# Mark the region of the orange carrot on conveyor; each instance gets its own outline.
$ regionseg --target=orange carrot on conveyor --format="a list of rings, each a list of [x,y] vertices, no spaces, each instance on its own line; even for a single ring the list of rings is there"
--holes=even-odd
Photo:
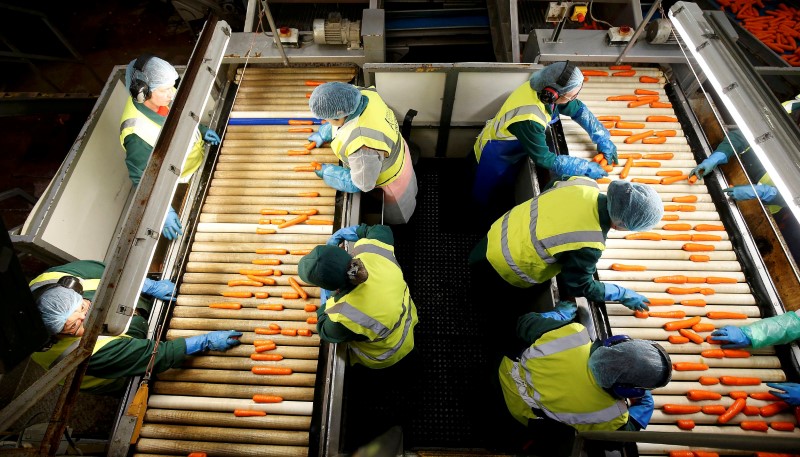
[[[719,393],[706,390],[695,389],[687,390],[686,397],[690,400],[694,401],[715,400],[719,400],[723,397]]]
[[[305,215],[312,216],[318,214],[318,210],[316,209],[306,209],[302,210],[293,210],[289,211],[290,214],[295,215]]]
[[[689,177],[688,182],[691,184],[695,184],[698,179],[699,178],[695,175],[693,175]]]
[[[285,215],[289,214],[287,210],[269,209],[261,209],[260,212],[261,215]]]
[[[683,415],[696,413],[701,411],[701,407],[696,405],[690,405],[668,404],[664,404],[661,408],[665,414],[679,414]]]
[[[668,322],[663,325],[664,330],[669,331],[673,331],[681,329],[689,328],[693,325],[699,323],[701,319],[698,315],[689,319],[677,321]]]
[[[640,153],[619,153],[618,156],[619,159],[640,159],[642,158],[642,154]]]
[[[262,283],[257,281],[251,280],[229,280],[227,283],[228,287],[244,286],[261,287]]]
[[[647,267],[640,265],[633,265],[614,263],[609,267],[615,271],[646,271]]]
[[[692,226],[690,224],[686,223],[679,223],[675,224],[665,224],[662,228],[663,230],[674,231],[678,231],[691,230]]]
[[[653,77],[647,76],[642,76],[639,78],[639,82],[644,83],[658,83],[660,82],[660,78]]]
[[[642,240],[659,241],[663,238],[659,233],[643,232],[639,232],[637,233],[633,233],[625,236],[625,240]]]
[[[736,399],[730,407],[723,414],[719,416],[717,422],[723,424],[729,422],[732,418],[740,413],[744,408],[746,404],[746,399]]]
[[[582,69],[581,72],[584,76],[608,76],[608,72],[606,71],[598,70],[594,70]]]
[[[620,95],[618,96],[611,96],[607,97],[606,101],[635,101],[638,99],[636,95]],[[632,128],[634,127],[629,127]]]
[[[292,250],[288,252],[292,255],[306,255],[310,253],[312,251],[309,249],[300,249],[298,250]]]
[[[637,96],[637,101],[645,101],[650,102],[659,100],[659,96],[657,95],[639,95],[641,96]]]
[[[304,311],[309,312],[314,312],[318,309],[317,305],[311,304],[306,304],[304,307]]]
[[[761,379],[754,377],[747,377],[725,376],[720,376],[720,382],[724,385],[736,386],[761,385]]]
[[[278,259],[254,259],[250,262],[255,265],[280,265],[281,261]],[[277,271],[273,271],[273,274],[277,274]]]
[[[680,218],[680,216],[676,214],[666,214],[662,216],[661,220],[664,221],[678,221]]]
[[[693,326],[692,325],[692,330],[696,332],[710,332],[716,329],[716,326],[712,324],[700,323]]]
[[[673,369],[676,371],[704,371],[709,369],[708,365],[702,363],[682,362],[673,362]]]
[[[627,144],[631,144],[642,139],[652,135],[654,132],[654,130],[648,130],[639,134],[631,135],[623,141]],[[633,102],[631,103],[635,103],[637,102]]]
[[[739,424],[741,429],[745,430],[754,431],[767,432],[769,428],[765,421],[743,421]]]
[[[624,130],[610,129],[609,132],[610,136],[628,136],[632,135],[633,132],[629,130]]]
[[[796,425],[792,422],[770,422],[770,424],[769,424],[771,428],[777,431],[793,431]]]
[[[279,361],[283,360],[283,356],[279,354],[272,354],[254,353],[250,355],[251,360],[258,361]],[[255,349],[258,350],[258,348]]]
[[[710,319],[747,319],[747,315],[743,313],[727,312],[717,311],[707,312],[706,317]]]
[[[754,392],[749,394],[750,397],[757,400],[770,401],[776,401],[780,400],[779,398],[768,392]]]
[[[297,299],[300,297],[299,294],[292,292],[286,292],[281,295],[283,299]]]
[[[677,426],[682,430],[692,430],[695,426],[695,422],[692,420],[685,419],[681,419],[676,421]]]
[[[259,375],[291,375],[294,371],[290,368],[277,367],[255,366],[251,368],[251,373]]]
[[[674,137],[678,134],[676,130],[662,130],[664,131],[660,131],[656,132],[656,136],[659,137]]]
[[[660,180],[661,185],[667,185],[682,181],[687,179],[688,175],[681,175],[679,176],[665,177]]]
[[[599,184],[607,184],[611,182],[612,181],[608,178],[600,178],[595,181]]]
[[[304,336],[309,337],[307,336],[312,336],[312,334],[311,330],[307,329],[297,329],[297,335],[300,336]]]
[[[269,329],[265,328],[255,328],[254,331],[256,334],[263,335],[275,335],[280,334],[280,331],[278,330]]]
[[[677,117],[668,116],[660,115],[653,115],[646,118],[646,122],[678,122],[678,121]]]
[[[301,215],[284,223],[279,225],[278,228],[282,229],[298,224],[307,220],[308,219],[308,215]]]
[[[677,196],[672,198],[672,202],[679,203],[693,203],[697,202],[698,198],[696,195],[688,195],[686,196]]]
[[[268,328],[274,330],[281,330],[281,329],[280,325],[273,323],[272,323],[268,325]]]
[[[685,311],[672,311],[662,312],[650,311],[649,313],[650,317],[660,318],[681,319],[686,317]]]
[[[648,311],[636,310],[634,312],[634,317],[642,319],[648,318],[649,317],[649,313]]]
[[[599,121],[619,121],[621,118],[621,116],[611,115],[604,115],[600,116],[596,116]]]
[[[691,341],[687,338],[679,335],[669,335],[668,337],[668,341],[673,344],[684,344],[689,342]]]
[[[310,151],[308,150],[289,150],[287,154],[290,156],[310,155]]]
[[[267,285],[275,285],[276,283],[275,279],[263,276],[258,276],[248,275],[247,278],[252,281],[262,283],[260,284]]]
[[[620,71],[613,73],[612,72],[612,76],[619,77],[630,77],[635,75],[637,71],[633,70],[623,70],[625,71]]]
[[[262,411],[250,410],[246,410],[236,409],[233,414],[237,417],[256,417],[267,416],[266,412]]]
[[[632,66],[630,65],[613,65],[608,67],[611,70],[632,70]]]
[[[701,352],[701,356],[705,358],[714,358],[721,359],[725,357],[724,352],[720,349],[715,349],[711,350],[706,350]]]
[[[715,385],[719,384],[719,379],[714,377],[702,376],[698,380],[701,385]]]
[[[724,226],[720,225],[712,224],[699,224],[694,227],[695,232],[696,231],[723,231],[725,230]]]
[[[279,304],[265,304],[263,305],[257,305],[257,309],[262,310],[279,311],[283,311],[284,309],[283,305]]]
[[[317,324],[317,317],[310,317],[306,319],[306,322],[309,324]]]
[[[628,175],[632,166],[633,160],[634,159],[628,159],[625,164],[622,171],[620,173],[620,178],[623,179],[627,178]]]
[[[633,165],[635,167],[657,168],[660,168],[662,164],[660,162],[656,161],[635,161]]]
[[[703,277],[687,277],[687,283],[699,284],[704,283],[705,283],[705,278]]]
[[[705,414],[710,415],[716,415],[718,416],[724,414],[727,409],[725,406],[718,404],[714,404],[710,405],[705,405],[701,407],[701,411]]]
[[[314,142],[312,141],[305,145],[305,149],[310,151],[311,150],[317,148],[316,142]]]
[[[297,194],[300,197],[319,197],[319,193],[317,192],[301,192]]]
[[[318,81],[309,80],[305,81],[305,83],[306,86],[319,86],[325,83],[324,81]]]
[[[707,255],[692,255],[688,258],[693,262],[706,262],[710,261],[710,257]]]
[[[673,170],[668,170],[664,171],[660,171],[656,172],[656,176],[665,177],[670,177],[681,176],[683,173],[681,171]]]
[[[311,128],[289,128],[288,131],[290,133],[313,133],[314,130]]]
[[[674,155],[673,153],[653,153],[651,154],[646,154],[642,157],[645,159],[654,160],[669,160],[673,159]]]
[[[261,394],[255,394],[252,398],[253,402],[258,403],[279,403],[283,401],[283,398],[278,396]]]
[[[752,354],[748,351],[740,349],[723,349],[723,352],[726,358],[749,358]]]
[[[313,219],[309,219],[304,223],[307,225],[333,225],[333,221],[331,220]]]
[[[650,105],[648,104],[653,103],[653,101],[649,99],[645,99],[647,100],[638,100],[629,102],[627,105],[628,108],[634,108],[645,105]]]
[[[633,178],[632,177],[631,182],[646,184],[660,184],[660,180],[658,179],[638,178]]]
[[[695,457],[694,453],[692,451],[676,450],[671,450],[669,453],[669,457]]]
[[[243,306],[239,303],[210,303],[207,307],[214,309],[240,310]]]
[[[725,283],[732,284],[738,283],[738,280],[736,278],[722,277],[715,277],[711,276],[713,277],[706,277],[706,283],[711,284],[721,284]]]
[[[715,248],[713,245],[709,245],[697,243],[686,243],[682,246],[682,250],[689,252],[715,251]]]
[[[674,300],[670,298],[648,298],[648,302],[650,306],[670,306],[675,304]]]
[[[646,128],[644,123],[636,122],[629,122],[619,121],[616,123],[616,127],[620,129],[642,129]]]
[[[650,108],[672,108],[672,104],[668,102],[664,102],[654,101],[649,103]]]
[[[293,277],[288,277],[288,281],[290,285],[299,295],[303,300],[307,300],[308,299],[308,295],[305,291]]]
[[[297,336],[297,329],[282,329],[280,333],[285,336]]]
[[[683,275],[671,275],[667,276],[653,277],[653,282],[658,283],[664,283],[683,284],[687,282],[687,277]]]
[[[703,451],[699,451],[695,450],[696,451],[692,451],[694,455],[694,457],[720,457],[720,455],[716,452]]]
[[[686,328],[682,328],[678,330],[680,335],[685,337],[689,339],[696,344],[702,344],[704,340],[701,336],[694,332]]]
[[[273,275],[273,269],[265,270],[240,269],[242,270],[239,270],[239,274],[247,276],[249,275],[254,276],[269,276]]]
[[[647,137],[649,138],[645,138],[642,140],[643,144],[662,144],[666,142],[666,137]]]
[[[250,292],[244,292],[228,291],[224,291],[220,293],[222,294],[220,295],[231,298],[248,298],[252,297],[252,293]]]
[[[610,129],[615,127],[615,122],[613,121],[601,121],[602,125],[607,129]]]
[[[637,89],[633,92],[638,95],[659,95],[659,92],[651,90],[643,89]]]

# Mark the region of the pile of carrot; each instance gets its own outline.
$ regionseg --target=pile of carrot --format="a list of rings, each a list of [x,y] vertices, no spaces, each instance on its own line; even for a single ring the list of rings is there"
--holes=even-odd
[[[800,9],[788,5],[784,2],[756,0],[719,0],[722,9],[734,14],[742,26],[792,66],[800,66],[800,48],[797,41],[800,37]]]

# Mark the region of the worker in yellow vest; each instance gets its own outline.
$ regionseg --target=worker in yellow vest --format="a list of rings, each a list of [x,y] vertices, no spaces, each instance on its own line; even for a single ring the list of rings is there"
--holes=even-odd
[[[653,413],[654,403],[649,390],[666,385],[671,380],[672,367],[669,355],[659,344],[649,341],[632,339],[624,334],[593,342],[586,328],[573,320],[577,311],[574,303],[561,301],[553,312],[541,313],[527,313],[520,318],[517,327],[519,336],[529,346],[514,360],[504,356],[499,369],[500,383],[507,408],[514,418],[524,425],[536,420],[553,420],[567,425],[578,431],[605,431],[622,430],[637,431],[646,428]]]
[[[126,85],[130,94],[122,113],[120,129],[120,141],[126,153],[125,163],[134,186],[138,185],[167,116],[171,104],[175,96],[180,79],[179,75],[172,65],[162,59],[145,53],[129,63],[125,73]],[[205,141],[212,145],[219,144],[220,139],[216,132],[201,124],[194,134],[192,146],[181,170],[180,182],[186,183],[203,162]],[[171,241],[183,232],[178,215],[171,207],[168,211],[162,234]]]
[[[394,112],[386,104],[374,88],[359,88],[342,82],[329,82],[316,87],[310,96],[309,105],[314,116],[326,122],[307,139],[316,143],[317,148],[328,142],[343,166],[324,164],[316,173],[328,185],[340,191],[352,193],[369,191],[378,186],[384,191],[384,222],[391,224],[400,224],[408,222],[416,206],[417,183],[408,146],[401,135]]]
[[[30,358],[47,371],[77,348],[84,333],[84,325],[105,267],[102,263],[94,261],[77,261],[49,269],[31,281],[30,287],[44,324],[52,337],[52,345],[44,351],[35,353]],[[147,337],[148,326],[144,316],[150,311],[151,303],[141,295],[136,305],[136,312],[132,319],[126,334],[118,336],[100,336],[96,343],[85,375],[81,384],[81,389],[92,393],[106,393],[115,392],[124,387],[126,377],[145,374],[156,343]],[[187,355],[197,354],[207,350],[224,351],[239,344],[240,331],[215,331],[205,334],[159,342],[152,372],[158,373],[181,365]],[[167,301],[174,300],[175,284],[168,280],[157,281],[145,279],[142,295]]]
[[[575,157],[554,154],[547,143],[545,133],[548,126],[558,121],[561,114],[569,116],[585,130],[610,165],[618,162],[616,149],[609,132],[577,97],[583,85],[583,76],[579,68],[567,61],[553,63],[534,73],[529,79],[510,94],[493,119],[488,120],[474,145],[477,168],[473,190],[473,198],[484,206],[495,199],[498,188],[511,186],[520,163],[525,157],[530,157],[537,166],[551,170],[556,180],[561,176],[586,176],[595,179],[608,175],[598,163]]]
[[[298,273],[303,282],[322,287],[317,327],[320,338],[327,342],[348,344],[351,364],[359,363],[371,368],[384,368],[396,364],[414,348],[414,328],[418,322],[417,311],[397,260],[394,255],[393,236],[391,229],[383,225],[370,226],[363,224],[359,226],[346,227],[334,233],[326,245],[316,247],[299,261]],[[349,253],[337,245],[346,240],[354,243]]]
[[[660,197],[652,187],[617,179],[608,185],[607,194],[600,193],[598,183],[584,177],[572,177],[564,181],[559,181],[535,198],[514,207],[494,223],[485,238],[470,253],[470,263],[478,267],[488,262],[484,270],[493,271],[507,283],[520,288],[527,288],[544,282],[559,274],[566,289],[562,291],[569,296],[582,296],[591,301],[618,301],[632,310],[648,310],[647,298],[629,289],[611,283],[595,281],[596,265],[605,247],[605,240],[610,229],[633,231],[649,230],[659,222],[663,214],[663,204]]]

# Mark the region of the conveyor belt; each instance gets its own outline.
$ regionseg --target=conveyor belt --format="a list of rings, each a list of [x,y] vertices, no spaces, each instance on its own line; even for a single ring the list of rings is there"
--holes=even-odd
[[[649,232],[679,239],[654,241],[626,239],[632,232],[611,230],[598,269],[599,279],[630,288],[652,299],[674,299],[674,305],[651,307],[651,312],[675,311],[685,313],[686,317],[701,316],[701,324],[710,324],[717,328],[727,325],[745,325],[761,318],[760,309],[735,254],[727,231],[699,231],[698,224],[724,225],[702,180],[692,185],[685,180],[673,184],[652,184],[665,203],[665,219]],[[668,336],[679,336],[678,332],[662,329],[665,323],[682,319],[653,317],[639,318],[621,304],[608,303],[607,310],[612,333],[659,341],[670,354],[673,362],[690,362],[703,364],[709,368],[703,371],[673,371],[672,382],[654,391],[655,411],[647,431],[680,432],[676,420],[689,418],[695,422],[694,432],[767,436],[800,436],[800,429],[789,432],[770,429],[766,432],[742,430],[739,424],[743,421],[796,422],[790,410],[765,418],[751,409],[750,416],[740,413],[724,425],[717,423],[718,416],[702,413],[674,415],[664,413],[663,406],[669,404],[704,406],[714,404],[729,407],[734,401],[728,394],[733,391],[767,392],[769,388],[763,382],[786,380],[786,376],[772,347],[752,351],[748,358],[705,358],[700,352],[721,348],[705,341],[701,344],[668,342]],[[648,115],[675,116],[673,108],[644,106],[628,108],[629,101],[607,101],[608,96],[633,95],[636,88],[656,91],[661,102],[669,102],[663,87],[666,81],[660,70],[651,68],[635,68],[635,75],[630,77],[610,76],[616,71],[597,67],[608,72],[609,76],[590,76],[585,83],[580,98],[601,121],[606,116],[620,116],[622,122],[643,122],[642,128],[617,128],[613,121],[606,126],[612,130],[628,130],[633,135],[647,131],[676,130],[663,144],[624,143],[627,136],[612,136],[620,154],[641,153],[642,159],[622,159],[609,175],[611,180],[618,179],[626,160],[634,160],[627,179],[662,179],[658,172],[677,171],[686,175],[697,163],[678,122],[647,122]],[[597,153],[587,134],[569,118],[562,118],[570,155],[591,159]],[[764,381],[754,386],[703,385],[698,381],[701,376],[718,379],[722,376],[756,377]],[[675,275],[697,278],[717,277],[730,278],[731,283],[674,283],[654,282],[655,278]],[[688,450],[688,447],[640,443],[640,455],[666,455],[672,450]],[[685,394],[693,389],[722,393],[720,400],[691,401]],[[706,313],[719,311],[741,313],[741,319],[709,319]],[[666,293],[668,287],[713,289],[685,295]],[[612,264],[645,266],[645,271],[616,271]],[[690,242],[705,245],[710,251],[690,252],[685,245]],[[751,397],[746,400],[747,406],[762,407],[775,401],[756,400]],[[718,235],[718,241],[691,241],[693,235]],[[672,157],[665,160],[648,159],[647,154],[671,153]],[[696,202],[674,203],[673,197],[697,197]],[[666,224],[689,224],[690,230],[668,230],[675,227]],[[657,83],[640,83],[642,75],[657,78]],[[692,255],[706,255],[706,261],[692,261]],[[658,162],[658,167],[636,166],[645,162]],[[720,452],[724,455],[753,455],[740,452]],[[695,332],[705,339],[711,330]],[[705,306],[686,306],[681,303],[698,305],[704,302]],[[607,190],[607,184],[601,184],[601,191]]]
[[[215,330],[241,330],[241,345],[226,352],[213,352],[187,358],[183,368],[161,373],[152,388],[136,455],[186,455],[191,452],[206,452],[210,455],[243,456],[259,455],[306,456],[309,451],[309,439],[320,342],[314,323],[320,290],[302,283],[297,275],[297,264],[302,255],[318,244],[324,244],[332,231],[335,209],[335,192],[309,171],[295,171],[295,166],[308,166],[311,161],[335,163],[337,159],[328,148],[311,150],[307,155],[289,155],[288,150],[304,151],[311,125],[228,125],[200,215],[177,299],[168,327],[167,339],[192,336]],[[306,95],[314,88],[305,81],[350,81],[355,73],[352,68],[247,69],[244,78],[237,76],[240,88],[233,106],[233,112],[254,112],[252,117],[271,118],[283,117],[310,118]],[[321,225],[299,224],[279,229],[281,221],[298,217],[290,212],[317,210],[309,219]],[[229,281],[248,280],[247,273],[271,283],[260,286],[229,286]],[[298,280],[309,299],[291,298],[290,277]],[[254,374],[254,367],[290,368],[291,374]],[[258,394],[282,397],[278,403],[255,403],[252,397]],[[235,417],[234,410],[265,411],[266,417]],[[241,309],[212,309],[211,303],[241,304]],[[283,356],[279,361],[252,360],[255,354]],[[257,351],[262,340],[274,341],[275,350]],[[251,298],[226,297],[229,292],[243,293]],[[295,335],[284,330],[310,331],[309,336]],[[268,331],[272,324],[281,328],[279,335]],[[264,216],[263,209],[279,210]]]

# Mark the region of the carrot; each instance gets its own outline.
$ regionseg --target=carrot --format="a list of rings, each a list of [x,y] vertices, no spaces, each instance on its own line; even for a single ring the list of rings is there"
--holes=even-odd
[[[708,335],[705,340],[708,344],[715,345],[722,345],[723,343],[719,341],[712,339],[712,335]]]
[[[673,450],[669,452],[669,457],[694,457],[694,453],[691,451],[675,450]]]
[[[275,279],[267,277],[262,276],[258,276],[248,275],[248,279],[259,282],[264,285],[275,285],[276,283]]]
[[[682,246],[682,250],[689,252],[693,252],[714,251],[716,248],[712,245],[708,245],[696,243],[687,243]]]
[[[663,102],[656,101],[649,103],[649,107],[652,108],[672,108],[672,104],[668,102]]]
[[[291,120],[287,121],[288,125],[313,125],[313,121],[309,120]]]
[[[725,349],[723,350],[725,357],[730,358],[749,358],[752,354],[748,351],[739,349]]]
[[[613,263],[610,268],[615,271],[645,271],[647,267],[639,265],[629,265],[617,263]]]
[[[639,232],[635,233],[624,236],[626,240],[644,240],[659,241],[662,239],[662,235],[656,233],[646,232]]]
[[[687,338],[682,336],[676,335],[669,335],[668,337],[668,341],[673,344],[684,344],[689,342],[691,341]]]
[[[618,154],[618,159],[640,159],[642,158],[642,154],[640,153],[622,153]]]
[[[289,254],[294,255],[306,255],[310,253],[312,251],[309,249],[301,249],[299,250],[293,250],[289,251]]]
[[[294,169],[295,172],[312,172],[316,169],[312,166],[295,166]],[[314,144],[312,143],[311,143],[309,144]]]
[[[751,398],[758,400],[769,401],[777,401],[780,399],[779,398],[768,392],[754,392],[749,394]]]
[[[736,399],[730,407],[723,414],[719,416],[717,422],[723,424],[729,422],[732,418],[740,413],[744,408],[746,404],[746,399]]]
[[[660,82],[660,78],[653,77],[649,76],[642,76],[639,78],[639,82],[644,83],[656,83]]]
[[[691,184],[695,184],[698,179],[699,178],[695,175],[691,175],[693,176],[689,177],[688,182]]]
[[[275,367],[265,366],[256,366],[251,368],[251,373],[259,375],[291,375],[294,371],[290,368]]]
[[[258,353],[274,350],[278,347],[276,345],[274,342],[270,344],[267,344],[255,345],[255,352]]]
[[[710,261],[710,257],[706,255],[691,255],[690,257],[690,261],[695,262],[706,262]]]
[[[604,155],[601,153],[597,153],[592,159],[593,162],[599,163],[604,159]]]
[[[283,299],[296,299],[300,298],[299,294],[295,293],[288,292],[286,293],[282,293],[282,295],[281,295]]]
[[[279,403],[283,401],[283,398],[278,396],[261,394],[255,394],[252,398],[253,402],[258,403]]]
[[[649,312],[647,311],[634,310],[634,315],[637,319],[638,318],[644,319],[649,317]]]
[[[683,430],[692,430],[695,426],[695,422],[692,420],[681,419],[683,420],[677,420],[676,423],[679,428]]]
[[[611,76],[620,77],[628,77],[633,76],[637,73],[636,72],[635,70],[627,70],[623,71],[619,71],[611,74],[613,75]]]
[[[308,295],[302,288],[297,281],[292,277],[288,277],[288,281],[290,285],[299,295],[303,300],[307,300],[308,299]]]
[[[652,103],[652,100],[648,99],[646,100],[642,100],[632,101],[627,104],[628,109],[629,108],[634,108]]]
[[[257,305],[257,309],[262,310],[278,311],[282,311],[284,310],[284,306],[280,304],[265,304],[263,305]]]
[[[739,425],[743,430],[756,431],[767,432],[769,428],[765,421],[742,421]]]
[[[700,323],[693,326],[692,325],[692,330],[696,332],[710,332],[715,330],[716,329],[715,325],[711,324]]]
[[[268,328],[274,330],[281,330],[281,328],[278,324],[272,323],[268,325]]]
[[[610,136],[628,136],[632,135],[633,132],[629,130],[622,130],[610,129],[609,132]]]
[[[661,137],[674,137],[678,134],[676,130],[663,130],[661,131],[656,132],[656,136]]]
[[[312,336],[312,334],[311,330],[307,329],[298,329],[297,331],[297,335],[300,336]]]
[[[310,164],[315,170],[319,170],[322,168],[322,164],[318,162],[314,161],[313,160]]]
[[[631,70],[633,66],[629,65],[613,65],[608,67],[611,70]]]
[[[772,422],[769,424],[772,429],[779,431],[793,431],[795,427],[795,424],[791,422]]]
[[[307,215],[301,215],[282,224],[278,225],[278,228],[283,229],[298,224],[307,220],[309,216]]]
[[[715,404],[713,405],[708,405],[702,406],[701,410],[704,414],[711,415],[720,415],[724,414],[727,409],[724,405]]]
[[[317,324],[318,320],[317,317],[310,317],[306,319],[306,322],[309,324]]]
[[[692,451],[694,455],[694,457],[719,457],[719,454],[715,452],[701,451]]]
[[[651,90],[643,89],[635,89],[634,93],[638,95],[659,95],[659,92]]]
[[[627,144],[631,144],[635,142],[647,137],[653,135],[654,131],[655,130],[648,130],[639,134],[631,135],[623,141]],[[634,103],[639,103],[637,102],[631,102],[629,106]]]
[[[310,142],[304,146],[306,150],[310,151],[311,150],[317,148],[316,142],[312,142],[314,141]],[[313,171],[312,169],[311,171]]]
[[[671,170],[666,170],[668,171],[660,171],[656,172],[656,176],[667,177],[681,176],[682,172],[675,170],[669,171]],[[675,201],[674,198],[673,201]]]
[[[280,265],[281,261],[277,259],[255,259],[251,261],[251,263],[257,265]],[[273,275],[277,275],[277,270],[273,270]]]
[[[324,81],[317,81],[307,80],[309,81],[305,81],[305,85],[308,86],[319,86],[325,83]]]
[[[661,228],[664,230],[674,231],[678,231],[691,230],[691,225],[686,223],[679,223],[677,224],[666,224]]]
[[[644,138],[642,141],[643,144],[662,144],[666,142],[666,138],[664,137],[647,137],[649,138]]]
[[[691,414],[696,413],[701,411],[701,406],[691,405],[665,404],[661,408],[665,414]]]
[[[311,151],[307,150],[289,150],[287,154],[290,156],[296,156],[305,155],[309,155]]]
[[[300,197],[319,197],[319,193],[317,192],[301,192],[297,194]]]
[[[797,454],[778,453],[760,452],[756,452],[753,457],[797,457]]]
[[[280,334],[280,330],[274,330],[266,328],[254,328],[254,333],[261,335],[275,335]]]
[[[673,153],[655,153],[651,154],[645,154],[642,158],[653,160],[669,160],[673,159],[674,155]]]
[[[676,362],[672,364],[675,371],[703,371],[708,370],[709,367],[705,364],[701,363],[683,362]]]
[[[650,317],[663,318],[681,319],[686,317],[686,313],[683,311],[670,311],[666,312],[649,312]]]
[[[705,358],[720,358],[718,359],[724,358],[724,352],[720,349],[716,349],[712,350],[706,350],[701,352],[701,356]]]
[[[619,121],[621,118],[621,116],[611,115],[605,115],[601,116],[597,116],[598,121]]]
[[[305,209],[303,210],[293,210],[289,211],[289,214],[296,215],[302,215],[313,216],[319,213],[317,209]]]
[[[645,95],[637,96],[637,101],[645,101],[650,102],[659,100],[659,95],[655,94],[657,95]]]
[[[295,329],[284,329],[280,331],[281,335],[288,336],[297,336],[297,330]]]
[[[644,184],[660,184],[660,180],[656,179],[640,178],[634,178],[630,180],[632,182]]]
[[[644,123],[634,122],[629,122],[619,121],[616,123],[616,127],[622,129],[642,129],[646,128]]]
[[[313,93],[309,92],[305,94],[306,99],[307,98],[310,98],[312,94]]]
[[[606,101],[636,101],[637,97],[634,95],[621,95],[619,96],[611,96],[607,97]],[[631,128],[635,128],[633,127],[628,127]]]
[[[272,340],[254,340],[253,344],[256,346],[265,345],[273,345],[276,343]]]
[[[676,176],[666,177],[662,178],[660,182],[663,185],[667,185],[682,181],[687,179],[688,175],[679,175],[681,176]]]
[[[676,221],[680,219],[679,215],[675,214],[666,215],[666,214],[660,219],[663,221]]]
[[[733,399],[737,399],[741,398],[745,399],[748,397],[748,393],[744,391],[732,391],[727,394]]]
[[[634,159],[628,159],[625,164],[622,171],[620,173],[620,178],[623,179],[627,178],[628,175],[632,166],[633,160]]]
[[[747,416],[760,416],[760,410],[758,407],[750,405],[746,405],[743,411],[743,413]]]
[[[304,308],[304,311],[309,312],[314,312],[318,309],[317,305],[311,304],[306,304]]]
[[[284,255],[288,253],[288,251],[284,249],[256,249],[256,253],[259,254],[269,254]]]
[[[688,319],[677,321],[672,321],[664,324],[663,326],[664,330],[668,331],[672,331],[689,328],[694,325],[700,322],[701,319],[698,315]]]
[[[607,184],[611,182],[612,181],[608,178],[599,178],[595,181],[599,184]]]
[[[685,288],[673,287],[668,287],[666,290],[667,293],[675,295],[679,295],[692,294],[701,293],[702,289],[698,287]]]
[[[228,291],[224,291],[220,293],[222,294],[220,295],[231,298],[248,298],[252,297],[252,293],[250,292],[242,292]]]
[[[187,457],[207,457],[207,453],[203,452],[192,452],[188,454]]]
[[[607,71],[597,70],[592,70],[582,69],[581,72],[584,76],[608,76],[608,72]]]
[[[218,309],[238,310],[242,308],[242,305],[239,303],[212,303],[208,305],[209,308]]]
[[[268,209],[261,209],[260,212],[261,215],[285,215],[289,214],[288,211],[284,210]]]
[[[664,283],[683,284],[687,282],[687,277],[682,275],[673,275],[669,276],[662,276],[653,278],[653,282],[658,283]]]
[[[261,282],[252,280],[231,280],[227,282],[228,287],[245,286],[260,287],[264,285]]]
[[[678,122],[678,121],[677,117],[668,116],[660,115],[653,115],[646,118],[646,122]]]
[[[672,198],[672,202],[679,203],[693,203],[697,202],[698,198],[696,195],[689,195],[685,196],[680,196],[674,197]]]
[[[660,168],[661,167],[661,163],[656,161],[636,161],[638,162],[634,162],[633,166],[638,167],[656,168]]]
[[[241,269],[240,271],[239,269],[239,274],[247,276],[269,276],[273,274],[273,269],[263,270]]]
[[[289,128],[287,131],[290,133],[312,133],[315,131],[311,128]]]
[[[692,241],[721,241],[722,237],[717,235],[701,234],[693,234],[692,237]]]
[[[256,230],[256,234],[272,234],[276,233],[276,230],[272,229],[267,229],[257,228]]]
[[[681,335],[689,339],[696,344],[701,344],[704,340],[703,338],[696,333],[688,329],[683,328],[678,330],[680,334]]]
[[[725,376],[720,376],[720,382],[724,385],[738,386],[757,385],[761,385],[761,379],[754,377],[747,377]]]
[[[760,408],[760,412],[761,416],[766,417],[770,417],[783,411],[790,408],[789,404],[783,401],[778,401],[765,406]]]
[[[688,399],[693,401],[714,400],[719,400],[723,397],[719,393],[705,390],[692,389],[687,392],[686,396]]]
[[[267,354],[255,353],[250,355],[251,360],[258,361],[279,361],[283,360],[283,356],[279,354]],[[258,348],[255,349],[258,350]]]
[[[611,121],[605,121],[601,124],[607,129],[609,129],[614,128],[615,124],[615,122]]]
[[[720,225],[708,224],[699,224],[694,227],[694,230],[699,231],[725,231],[725,230],[724,226]]]
[[[719,379],[714,377],[701,376],[699,379],[699,383],[702,385],[714,385],[719,384]]]
[[[742,313],[724,312],[717,311],[715,312],[708,312],[706,315],[707,318],[712,319],[747,319],[747,315]]]
[[[648,298],[648,302],[650,306],[668,306],[676,304],[674,303],[676,302],[672,299],[668,298]]]
[[[263,411],[249,410],[234,409],[234,415],[237,417],[259,417],[268,415]]]
[[[313,219],[309,219],[304,223],[307,225],[333,225],[333,221],[331,220]]]

